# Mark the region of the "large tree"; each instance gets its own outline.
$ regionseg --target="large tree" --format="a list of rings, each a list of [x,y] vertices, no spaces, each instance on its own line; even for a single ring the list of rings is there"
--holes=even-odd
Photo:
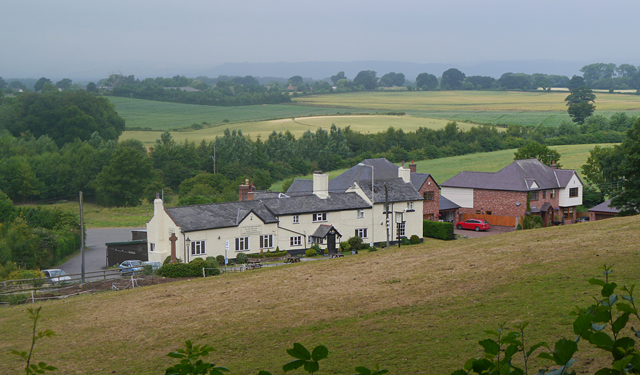
[[[595,146],[591,152],[586,162],[582,167],[582,173],[587,183],[595,187],[605,196],[610,196],[616,193],[620,187],[619,182],[621,179],[620,170],[620,166],[624,160],[625,156],[622,147],[603,147]]]
[[[70,88],[72,83],[72,80],[68,78],[63,78],[62,80],[58,81],[55,85],[55,87],[60,88],[58,89],[66,90]]]
[[[547,165],[551,166],[554,161],[555,165],[559,168],[561,167],[559,160],[561,156],[559,152],[539,143],[540,142],[532,141],[527,144],[519,148],[514,154],[514,160],[530,159],[534,158]]]
[[[565,98],[566,104],[568,107],[568,112],[574,122],[583,125],[587,117],[591,116],[595,110],[595,105],[591,103],[595,102],[596,97],[592,90],[585,86],[584,86],[571,90],[571,93]]]
[[[365,71],[360,71],[354,79],[353,82],[357,85],[362,85],[365,90],[373,90],[377,87],[378,79],[376,76],[377,73],[375,71],[367,70]]]
[[[420,73],[416,78],[416,85],[419,90],[434,90],[436,89],[438,85],[438,81],[435,75],[427,73]]]
[[[620,166],[620,174],[623,176],[622,189],[612,200],[612,205],[620,209],[620,215],[631,215],[640,213],[640,119],[634,125],[627,133],[627,139],[619,146],[615,146],[622,148],[624,155],[624,160]]]
[[[344,71],[340,71],[335,75],[331,76],[331,80],[334,85],[337,85],[337,82],[342,79],[346,79],[346,77]]]
[[[50,79],[43,77],[42,77],[35,83],[34,87],[34,91],[38,92],[42,90],[42,89],[46,83],[52,83]]]
[[[446,90],[446,89],[455,90],[462,89],[463,85],[463,82],[466,77],[464,73],[454,67],[443,72],[441,80],[441,87]]]

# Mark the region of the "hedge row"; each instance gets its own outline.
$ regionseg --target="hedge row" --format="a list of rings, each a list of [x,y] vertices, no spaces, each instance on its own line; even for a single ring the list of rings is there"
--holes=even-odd
[[[444,222],[440,222],[427,220],[423,220],[423,237],[430,237],[445,240],[450,240],[454,239],[454,226],[452,223]]]
[[[274,253],[269,252],[265,252],[262,254],[247,254],[249,258],[276,258],[285,256],[289,253],[286,251],[281,251],[277,252],[272,252]]]
[[[189,277],[198,277],[202,276],[202,268],[211,268],[204,271],[208,277],[209,276],[219,275],[220,271],[217,267],[217,260],[204,260],[199,258],[193,260],[187,264],[183,263],[171,263],[163,265],[158,271],[158,275],[170,278]]]

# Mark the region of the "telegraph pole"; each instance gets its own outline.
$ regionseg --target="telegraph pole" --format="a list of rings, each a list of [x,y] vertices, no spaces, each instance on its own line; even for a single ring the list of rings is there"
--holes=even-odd
[[[389,213],[388,206],[389,208],[388,197],[388,187],[386,183],[385,182],[384,188],[385,186],[385,211],[386,217],[385,221],[386,229],[386,248],[388,251],[389,247],[389,239],[390,235],[389,230],[390,230]]]
[[[85,262],[84,245],[85,241],[84,234],[84,229],[83,206],[83,193],[81,190],[79,193],[80,219],[81,239],[81,277],[83,288],[85,283]]]
[[[213,157],[212,155],[213,163],[213,174],[216,174],[216,143],[212,143],[213,149]]]

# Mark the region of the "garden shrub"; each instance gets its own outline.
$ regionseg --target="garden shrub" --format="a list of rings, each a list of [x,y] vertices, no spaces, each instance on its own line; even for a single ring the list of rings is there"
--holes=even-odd
[[[216,259],[218,263],[218,265],[220,265],[221,266],[225,264],[225,257],[222,255],[218,255],[217,257],[216,255]]]
[[[374,247],[369,247],[368,252],[374,252],[378,251],[377,247],[373,246]]]
[[[411,244],[410,240],[408,238],[404,237],[402,237],[401,240],[401,244],[403,245],[407,245]]]
[[[346,241],[342,241],[344,242],[340,242],[340,251],[343,252],[347,252],[351,251],[351,245]]]
[[[542,228],[543,226],[543,220],[541,216],[537,215],[536,215],[534,216],[533,217],[532,224],[532,228]]]
[[[454,239],[454,227],[453,223],[432,221],[428,220],[423,220],[423,236],[445,240],[450,240]]]
[[[202,268],[211,268],[206,270],[205,271],[205,275],[212,276],[220,274],[220,271],[217,267],[217,260],[205,260],[200,258],[196,258],[189,263],[172,263],[164,265],[158,270],[158,275],[171,278],[186,277],[198,277],[202,276]]]
[[[368,243],[364,243],[362,244],[360,249],[363,250],[368,250],[370,248],[370,244]]]
[[[516,227],[517,232],[518,230],[522,230],[523,229],[521,224],[519,222]]]
[[[248,258],[275,258],[287,256],[288,252],[286,251],[280,251],[278,252],[272,252],[274,253],[269,252],[261,254],[247,254]]]
[[[240,264],[244,264],[248,262],[247,261],[248,257],[246,253],[239,253],[236,257],[236,263]]]
[[[362,238],[359,237],[359,236],[356,236],[349,238],[347,241],[349,245],[350,245],[352,250],[358,250],[362,249],[363,243]]]
[[[305,251],[305,256],[308,257],[315,257],[317,254],[315,249],[314,248],[310,248]]]
[[[410,243],[413,244],[418,244],[420,242],[420,238],[416,235],[412,235],[410,238]]]

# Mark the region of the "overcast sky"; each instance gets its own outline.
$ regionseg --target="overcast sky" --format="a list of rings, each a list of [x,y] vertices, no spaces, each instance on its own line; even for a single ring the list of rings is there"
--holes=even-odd
[[[199,0],[195,1],[77,0],[36,1],[30,0],[0,0],[0,76],[7,78],[49,76],[54,79],[92,74],[103,77],[113,72],[150,76],[165,70],[178,73],[210,69],[225,62],[263,62],[358,61],[371,60],[434,63],[469,64],[488,61],[549,60],[592,63],[603,62],[640,64],[638,21],[640,0],[575,0],[449,0],[445,1],[413,0],[380,1],[374,0]]]

